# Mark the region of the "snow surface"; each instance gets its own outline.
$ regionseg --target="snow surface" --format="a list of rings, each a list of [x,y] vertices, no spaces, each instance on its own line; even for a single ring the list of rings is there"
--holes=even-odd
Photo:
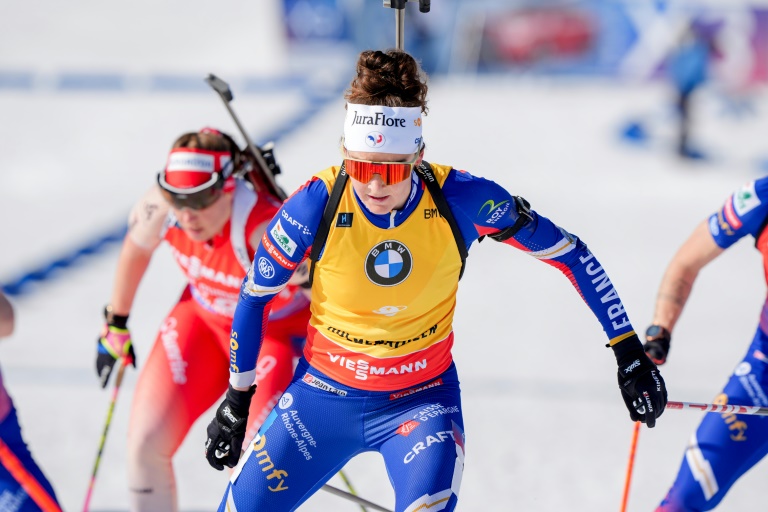
[[[0,4],[0,71],[32,71],[37,78],[31,88],[0,90],[0,283],[72,249],[123,221],[131,205],[151,183],[175,136],[210,124],[237,133],[220,101],[211,91],[164,92],[145,87],[142,79],[159,72],[203,78],[210,71],[232,79],[236,110],[257,142],[307,107],[306,89],[287,87],[237,95],[241,78],[255,75],[275,78],[294,72],[273,22],[277,12],[273,2],[221,1],[215,13],[202,0],[136,1],[119,7],[95,0],[47,1]],[[721,115],[715,95],[704,93],[697,134],[701,145],[719,157],[715,163],[681,163],[661,144],[646,150],[619,142],[618,131],[629,118],[651,122],[662,137],[671,134],[665,110],[669,97],[663,86],[571,80],[551,81],[506,77],[435,78],[424,130],[428,159],[488,177],[529,200],[534,209],[585,240],[609,272],[638,331],[651,320],[656,290],[667,262],[697,223],[719,207],[730,192],[760,174],[755,162],[768,153],[768,96],[755,96],[756,115],[740,119]],[[473,246],[459,291],[454,354],[462,381],[467,453],[459,510],[601,511],[619,509],[633,427],[616,387],[614,360],[599,325],[561,273],[506,246],[487,241]],[[14,299],[18,316],[17,333],[0,344],[3,375],[17,406],[25,437],[67,511],[82,507],[110,397],[98,386],[93,367],[95,342],[116,266],[117,244]],[[704,270],[676,330],[670,361],[662,369],[672,400],[708,402],[717,394],[750,342],[765,294],[760,255],[744,240]],[[652,510],[674,480],[685,445],[701,414],[669,410],[654,428],[640,433],[629,511]],[[291,191],[315,172],[336,162],[344,108],[340,97],[278,143],[276,153],[284,171],[279,183]],[[183,281],[164,247],[156,255],[140,289],[130,321],[140,365],[145,360],[159,322],[174,303]],[[221,499],[227,476],[209,468],[201,453],[210,411],[196,423],[175,459],[181,510],[213,510]],[[92,501],[93,510],[125,510],[128,503],[124,443],[135,372],[129,371],[120,393]],[[353,460],[346,468],[360,495],[391,508],[395,500],[380,456],[368,453]],[[138,85],[117,91],[63,91],[55,78],[72,71],[130,74]],[[751,510],[756,500],[766,500],[764,462],[737,483],[720,508]],[[333,495],[318,492],[300,510],[360,510]],[[305,68],[301,72],[329,81],[322,69]],[[345,83],[349,72],[334,78]]]

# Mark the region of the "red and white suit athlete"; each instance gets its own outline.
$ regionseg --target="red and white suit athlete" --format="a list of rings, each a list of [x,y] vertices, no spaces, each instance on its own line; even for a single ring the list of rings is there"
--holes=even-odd
[[[219,233],[205,242],[193,241],[182,229],[174,213],[155,186],[132,210],[126,243],[152,253],[164,239],[170,244],[175,259],[189,281],[179,300],[162,323],[148,358],[143,362],[133,401],[128,438],[129,478],[132,510],[177,510],[175,482],[171,459],[196,419],[221,398],[227,388],[230,351],[230,329],[242,282],[267,224],[279,209],[280,203],[268,195],[258,195],[243,180],[235,179],[230,219]],[[272,308],[256,372],[257,391],[250,408],[248,431],[255,433],[291,379],[296,348],[304,341],[309,316],[308,299],[298,286],[289,285],[278,297]]]

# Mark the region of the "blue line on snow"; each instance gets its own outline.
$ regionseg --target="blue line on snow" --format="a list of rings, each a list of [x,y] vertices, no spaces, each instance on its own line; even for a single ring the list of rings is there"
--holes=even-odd
[[[36,282],[50,279],[61,270],[66,269],[78,263],[85,256],[100,252],[109,244],[122,240],[127,230],[127,226],[123,225],[118,228],[109,230],[106,234],[99,236],[68,253],[64,254],[49,262],[43,264],[16,277],[12,278],[1,286],[3,292],[8,295],[17,296],[32,290],[30,285]]]
[[[210,93],[210,89],[198,74],[166,74],[132,75],[120,73],[67,71],[49,75],[21,70],[0,69],[0,93],[7,91],[35,92],[43,90],[51,90],[55,92],[99,92],[110,93],[139,92]],[[247,94],[260,93],[290,89],[308,89],[307,76],[290,74],[273,77],[245,76],[238,77],[238,94]]]

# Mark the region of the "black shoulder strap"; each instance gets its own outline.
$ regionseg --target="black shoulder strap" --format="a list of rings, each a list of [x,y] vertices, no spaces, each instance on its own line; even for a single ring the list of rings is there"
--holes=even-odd
[[[461,259],[461,267],[459,279],[463,276],[463,274],[468,253],[462,234],[446,200],[441,187],[433,172],[430,164],[426,161],[422,161],[421,165],[417,168],[424,180],[428,190],[434,201],[440,214],[448,223],[452,231]]]
[[[333,186],[314,240],[310,256],[309,286],[312,285],[315,264],[326,241],[344,189],[348,178],[343,163]],[[441,216],[448,222],[454,236],[461,259],[460,280],[463,275],[468,252],[459,228],[446,201],[442,190],[428,162],[423,161],[417,169],[422,175],[428,190],[434,201]]]
[[[310,266],[308,282],[311,287],[315,265],[326,241],[337,209],[340,202],[343,191],[348,180],[348,175],[346,172],[343,162],[333,186],[315,237],[310,255]]]

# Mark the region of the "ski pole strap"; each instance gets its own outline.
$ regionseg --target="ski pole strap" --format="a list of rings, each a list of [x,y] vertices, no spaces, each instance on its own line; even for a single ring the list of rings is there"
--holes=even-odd
[[[456,221],[445,198],[442,188],[439,183],[433,172],[430,164],[426,161],[422,160],[422,162],[417,168],[424,180],[428,190],[436,204],[439,213],[448,223],[454,236],[461,260],[460,280],[463,274],[468,253],[463,237]]]
[[[310,265],[308,281],[310,288],[312,284],[315,265],[324,246],[326,241],[343,192],[349,177],[345,170],[345,165],[343,162],[333,186],[315,237],[310,255]]]
[[[738,414],[762,416],[768,416],[768,407],[738,405],[724,404],[726,405],[685,402],[667,401],[666,409],[689,410],[696,410],[701,412],[731,414]]]

